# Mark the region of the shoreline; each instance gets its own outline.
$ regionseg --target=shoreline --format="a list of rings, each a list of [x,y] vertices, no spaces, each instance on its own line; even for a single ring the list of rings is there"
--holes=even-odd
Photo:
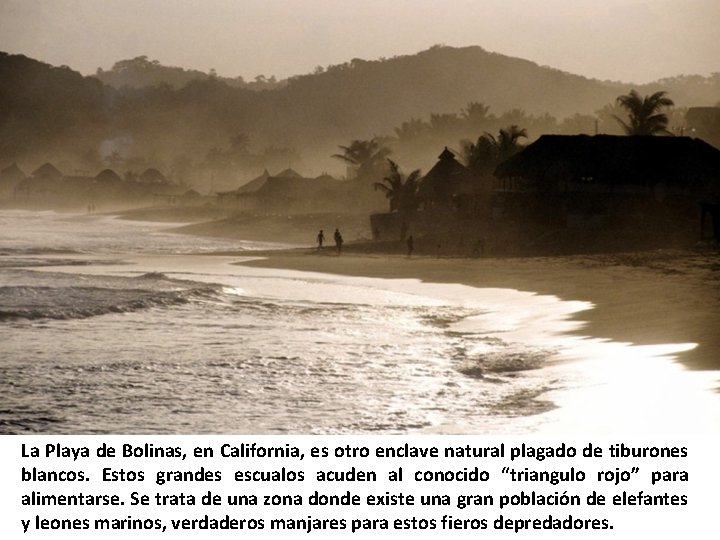
[[[292,250],[233,253],[238,256],[262,257],[235,263],[247,266],[314,272],[347,276],[392,279],[416,279],[430,283],[462,284],[478,288],[503,288],[556,296],[562,300],[590,302],[593,307],[576,315],[573,319],[586,323],[570,334],[642,345],[696,343],[697,347],[678,355],[677,359],[687,368],[699,370],[720,370],[720,254],[716,251],[707,252],[661,251],[549,257],[485,258],[465,259],[359,253],[328,254],[329,248],[319,255],[316,249],[305,248]]]
[[[720,370],[720,253],[717,249],[697,250],[663,250],[548,256],[469,257],[420,255],[406,256],[400,242],[348,242],[339,258],[331,245],[320,252],[312,246],[315,226],[337,216],[327,214],[298,217],[294,234],[287,233],[288,224],[284,219],[284,228],[264,227],[269,224],[280,225],[278,216],[267,216],[269,222],[257,223],[255,215],[193,223],[164,230],[171,233],[193,236],[202,241],[202,237],[277,242],[277,230],[286,231],[285,249],[254,251],[241,251],[232,248],[212,253],[219,256],[253,258],[237,264],[252,266],[360,277],[391,279],[416,279],[430,283],[456,283],[478,288],[503,288],[556,296],[562,300],[590,302],[594,307],[572,318],[585,324],[570,334],[644,345],[667,343],[697,343],[697,348],[679,354],[678,361],[691,369]],[[121,219],[137,220],[142,214],[115,216]],[[362,219],[355,215],[356,224],[362,227]],[[305,246],[289,248],[293,244]]]

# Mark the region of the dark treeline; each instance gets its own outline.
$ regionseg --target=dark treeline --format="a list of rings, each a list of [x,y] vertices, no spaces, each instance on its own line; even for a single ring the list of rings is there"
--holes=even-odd
[[[110,70],[97,69],[95,77],[104,83],[119,89],[124,87],[139,88],[164,85],[168,85],[176,89],[182,88],[192,81],[214,78],[230,86],[255,90],[265,90],[277,88],[285,84],[284,80],[279,82],[274,76],[268,78],[263,75],[258,75],[251,81],[247,81],[241,76],[231,78],[219,76],[212,68],[208,73],[195,70],[163,65],[157,60],[149,60],[146,55],[116,62]]]
[[[316,69],[314,73],[280,82],[262,77],[250,83],[177,68],[167,68],[143,57],[121,62],[96,77],[84,77],[67,67],[53,67],[19,55],[0,54],[0,165],[23,161],[28,169],[47,160],[58,164],[66,173],[110,167],[122,173],[156,167],[172,177],[204,189],[231,189],[268,168],[274,171],[291,166],[313,176],[331,168],[338,169],[339,161],[330,157],[339,144],[353,140],[379,137],[399,161],[425,168],[443,146],[452,145],[458,151],[487,131],[493,133],[512,124],[526,129],[531,140],[543,133],[613,133],[619,126],[613,119],[615,96],[628,90],[625,84],[589,79],[475,48],[434,47],[418,54],[374,61],[354,60],[348,63]],[[720,74],[712,77],[679,77],[651,85],[635,86],[642,94],[662,89],[672,94],[678,107],[715,104],[720,93]]]

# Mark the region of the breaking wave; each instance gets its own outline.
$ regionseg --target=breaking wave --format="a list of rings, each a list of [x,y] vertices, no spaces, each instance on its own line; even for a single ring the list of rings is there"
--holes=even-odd
[[[96,279],[91,276],[87,279],[90,283],[86,285],[65,285],[61,283],[50,285],[34,285],[20,284],[8,286],[0,286],[0,321],[4,322],[26,320],[52,319],[56,320],[89,318],[107,314],[132,312],[152,308],[187,304],[195,300],[215,299],[220,291],[220,286],[170,280],[160,273],[152,273],[141,277],[146,282],[144,287],[128,286],[127,280],[133,278],[108,278]],[[94,279],[100,283],[92,283]]]

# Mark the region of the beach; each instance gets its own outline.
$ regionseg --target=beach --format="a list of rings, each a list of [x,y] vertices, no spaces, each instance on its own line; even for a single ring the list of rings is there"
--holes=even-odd
[[[241,263],[249,266],[392,279],[414,278],[429,283],[454,283],[477,287],[505,288],[557,296],[562,299],[589,302],[594,307],[578,315],[584,324],[577,332],[630,343],[647,345],[664,341],[697,344],[695,348],[682,354],[679,360],[692,369],[720,369],[720,250],[702,245],[695,249],[665,249],[542,257],[442,256],[422,254],[408,257],[403,242],[372,242],[361,218],[317,215],[308,218],[282,221],[275,218],[260,220],[234,218],[193,224],[171,229],[173,232],[211,238],[273,240],[287,239],[292,244],[304,244],[308,247],[257,252],[259,260]],[[347,226],[349,241],[338,258],[333,245],[327,245],[321,252],[312,245],[315,231],[327,224]]]
[[[3,213],[0,310],[3,360],[0,364],[0,389],[7,404],[0,416],[0,433],[576,433],[584,431],[598,434],[688,432],[707,433],[720,422],[718,347],[718,253],[661,251],[629,254],[524,258],[406,256],[399,253],[373,253],[373,243],[349,241],[343,251],[244,240],[234,224],[215,223],[213,237],[178,233],[178,223],[123,220],[111,216],[13,211]]]
[[[697,344],[696,348],[682,354],[678,359],[692,369],[720,369],[720,256],[717,251],[659,251],[556,257],[503,258],[443,258],[380,254],[376,255],[351,253],[351,246],[339,257],[330,248],[321,253],[311,248],[292,251],[263,252],[261,259],[240,263],[251,266],[392,279],[413,278],[430,283],[456,283],[482,288],[504,288],[558,296],[562,299],[589,302],[593,307],[576,315],[584,324],[574,333],[595,336],[636,344],[647,345],[664,342]]]

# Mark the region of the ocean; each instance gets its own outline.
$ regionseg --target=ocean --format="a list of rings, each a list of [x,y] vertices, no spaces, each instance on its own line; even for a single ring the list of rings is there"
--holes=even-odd
[[[526,291],[425,283],[418,280],[363,278],[250,267],[238,263],[258,257],[253,252],[285,246],[168,233],[169,224],[128,221],[109,216],[1,210],[0,215],[0,434],[72,434],[244,434],[567,433],[712,432],[720,425],[719,372],[688,370],[676,359],[694,343],[662,343],[639,346],[581,334],[583,313],[594,306],[584,302]]]

